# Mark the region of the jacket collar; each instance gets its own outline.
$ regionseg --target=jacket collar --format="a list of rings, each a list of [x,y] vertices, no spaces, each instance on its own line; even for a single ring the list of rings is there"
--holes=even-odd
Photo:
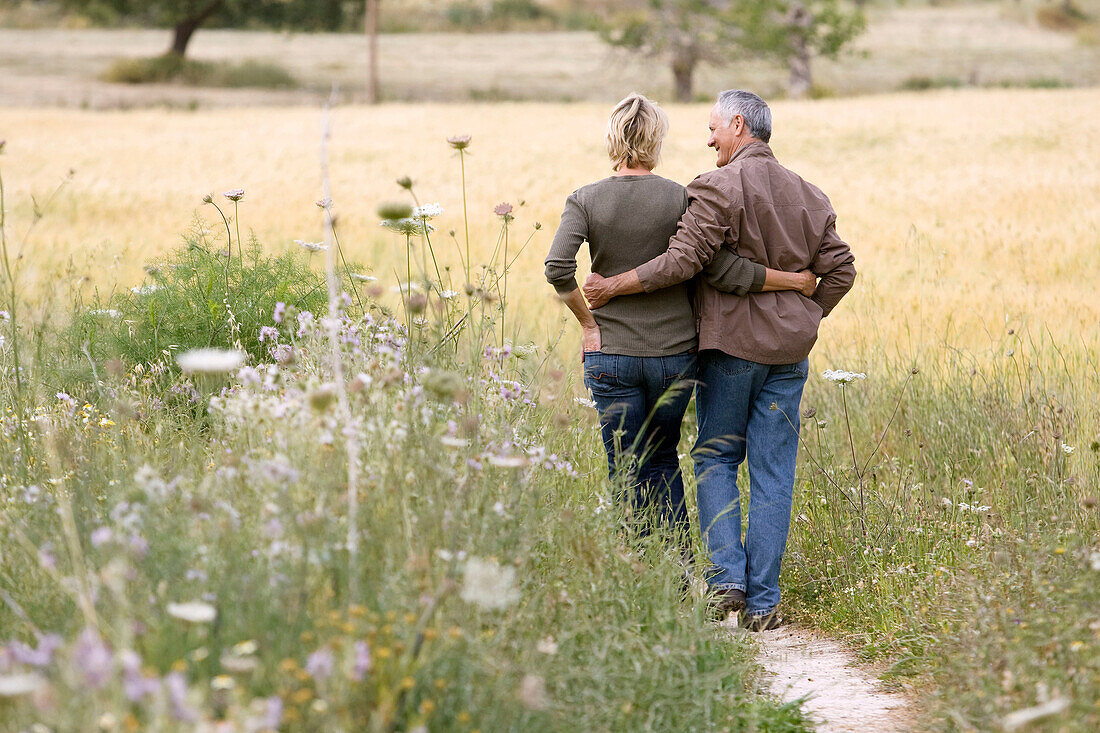
[[[741,159],[757,157],[775,157],[773,152],[768,144],[762,141],[754,141],[744,146],[734,153],[728,164]]]

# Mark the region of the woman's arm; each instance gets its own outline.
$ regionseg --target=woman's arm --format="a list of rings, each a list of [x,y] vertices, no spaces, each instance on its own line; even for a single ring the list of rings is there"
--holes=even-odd
[[[812,297],[818,280],[809,270],[793,273],[763,267],[722,247],[702,272],[700,277],[717,290],[742,296],[752,292],[764,292],[786,290],[797,290],[807,297]]]
[[[582,328],[582,363],[584,351],[599,351],[602,345],[600,331],[582,295],[575,278],[577,266],[576,254],[588,235],[587,216],[576,192],[567,198],[561,221],[545,262],[545,277],[555,288],[559,297],[576,317]]]

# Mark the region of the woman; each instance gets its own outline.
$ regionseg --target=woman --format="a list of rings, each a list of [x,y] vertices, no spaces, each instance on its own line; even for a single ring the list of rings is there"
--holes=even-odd
[[[691,396],[696,367],[697,338],[690,282],[662,290],[616,298],[592,313],[576,283],[576,255],[583,242],[589,242],[593,271],[607,277],[635,268],[667,250],[668,243],[689,203],[684,186],[653,173],[669,125],[667,115],[658,105],[639,94],[632,94],[614,106],[607,127],[607,148],[614,175],[578,189],[567,198],[560,225],[545,262],[547,279],[581,324],[584,380],[599,412],[611,478],[621,477],[628,511],[642,521],[642,532],[654,520],[682,533],[689,529],[677,452],[681,422]],[[726,249],[701,275],[716,289],[743,294],[752,288],[751,264]]]

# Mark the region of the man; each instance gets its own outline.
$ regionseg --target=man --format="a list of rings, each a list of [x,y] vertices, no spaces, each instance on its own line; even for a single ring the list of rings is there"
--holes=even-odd
[[[633,270],[605,279],[593,273],[583,288],[594,309],[616,296],[657,290],[695,277],[724,247],[760,265],[789,272],[808,269],[821,279],[811,298],[796,291],[752,293],[742,297],[714,289],[703,280],[697,284],[696,305],[700,348],[697,395],[699,434],[694,451],[700,526],[714,566],[707,579],[715,594],[717,615],[748,609],[741,622],[752,631],[778,627],[779,573],[789,528],[798,443],[799,403],[808,372],[808,355],[816,339],[820,322],[852,287],[855,276],[852,252],[835,232],[835,214],[825,194],[778,163],[770,148],[771,110],[761,98],[747,91],[722,91],[710,114],[708,145],[717,151],[717,169],[700,175],[688,187],[689,205],[666,252]],[[742,544],[737,470],[746,457],[751,481],[748,527]]]

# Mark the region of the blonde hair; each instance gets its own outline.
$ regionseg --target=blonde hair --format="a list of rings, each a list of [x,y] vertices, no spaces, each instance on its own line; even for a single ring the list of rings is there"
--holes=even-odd
[[[607,149],[614,170],[624,166],[631,168],[642,167],[651,170],[656,167],[664,138],[669,128],[668,116],[659,105],[640,94],[635,93],[626,97],[613,108],[607,126]]]

